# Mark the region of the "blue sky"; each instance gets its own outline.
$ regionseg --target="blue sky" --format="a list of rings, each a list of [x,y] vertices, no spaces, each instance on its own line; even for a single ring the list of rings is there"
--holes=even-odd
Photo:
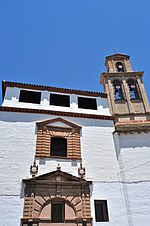
[[[128,0],[124,1],[116,0],[26,0],[0,0],[0,80],[4,80],[68,88],[86,90],[99,91],[103,91],[103,87],[99,83],[100,72],[105,71],[105,56],[114,54],[114,48],[117,53],[122,53],[130,55],[133,69],[145,72],[143,79],[150,99],[150,91],[149,87],[150,83],[150,0]]]

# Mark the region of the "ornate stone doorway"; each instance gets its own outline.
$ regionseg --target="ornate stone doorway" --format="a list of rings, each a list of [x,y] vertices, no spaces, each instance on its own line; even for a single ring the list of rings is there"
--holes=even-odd
[[[49,226],[51,225],[56,226],[60,225],[65,226],[65,225],[72,226],[91,226],[92,222],[90,205],[90,190],[89,186],[91,182],[81,178],[76,177],[67,173],[63,172],[57,167],[57,170],[34,178],[28,179],[24,179],[23,181],[25,184],[25,189],[24,208],[22,222],[22,226]]]

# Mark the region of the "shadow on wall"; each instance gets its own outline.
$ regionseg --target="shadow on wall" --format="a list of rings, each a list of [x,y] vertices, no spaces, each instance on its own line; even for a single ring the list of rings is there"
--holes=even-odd
[[[116,151],[117,158],[117,160],[120,154],[121,149],[135,149],[135,148],[140,150],[141,149],[149,149],[150,151],[150,133],[145,133],[125,134],[119,135],[116,133],[114,133],[113,136],[114,143]]]
[[[103,98],[100,98],[98,101],[98,105],[103,107],[104,109],[108,109],[109,108],[108,104],[108,100]]]
[[[25,184],[22,182],[21,186],[20,199],[24,198],[24,194]]]
[[[35,122],[52,119],[60,117],[60,116],[47,115],[41,114],[35,114],[29,113],[31,114],[26,113],[22,113],[12,112],[13,113],[7,112],[0,112],[0,117],[2,122]],[[81,126],[89,126],[94,127],[92,126],[109,127],[113,127],[113,121],[111,120],[104,120],[84,118],[68,117],[63,116],[61,117],[73,123],[75,123]]]
[[[80,164],[80,160],[74,160],[66,159],[56,158],[58,159],[52,158],[44,158],[42,159],[38,157],[36,157],[36,160],[38,160],[40,165],[46,165],[46,162],[52,162],[50,163],[57,167],[59,161],[60,165],[62,164],[60,163],[67,163],[65,164],[70,163],[70,168],[72,166],[76,167]]]
[[[150,133],[143,133],[145,132],[141,133],[130,134],[124,135],[119,135],[119,139],[120,147],[123,148],[134,148],[138,147],[141,148],[146,147],[150,147]]]

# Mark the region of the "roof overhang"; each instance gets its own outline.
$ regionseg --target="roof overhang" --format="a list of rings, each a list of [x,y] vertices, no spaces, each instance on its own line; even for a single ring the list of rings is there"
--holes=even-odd
[[[2,81],[2,95],[4,100],[4,98],[5,92],[7,87],[15,87],[23,89],[31,89],[36,91],[36,90],[40,91],[39,90],[43,91],[46,90],[51,92],[55,92],[69,94],[74,94],[88,96],[99,97],[103,98],[107,98],[107,94],[100,92],[89,91],[83,90],[70,89],[64,88],[55,87],[42,85],[30,84],[15,82],[6,81]]]

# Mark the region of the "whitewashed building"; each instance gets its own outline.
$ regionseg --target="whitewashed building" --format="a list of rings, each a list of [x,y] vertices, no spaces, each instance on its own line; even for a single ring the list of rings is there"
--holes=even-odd
[[[73,226],[150,226],[150,220],[150,108],[142,80],[143,72],[134,72],[131,67],[129,56],[121,54],[116,54],[106,57],[107,72],[101,74],[100,82],[104,85],[105,93],[76,90],[4,81],[2,83],[3,101],[0,110],[0,169],[1,173],[0,184],[0,226],[62,226],[66,225]]]

